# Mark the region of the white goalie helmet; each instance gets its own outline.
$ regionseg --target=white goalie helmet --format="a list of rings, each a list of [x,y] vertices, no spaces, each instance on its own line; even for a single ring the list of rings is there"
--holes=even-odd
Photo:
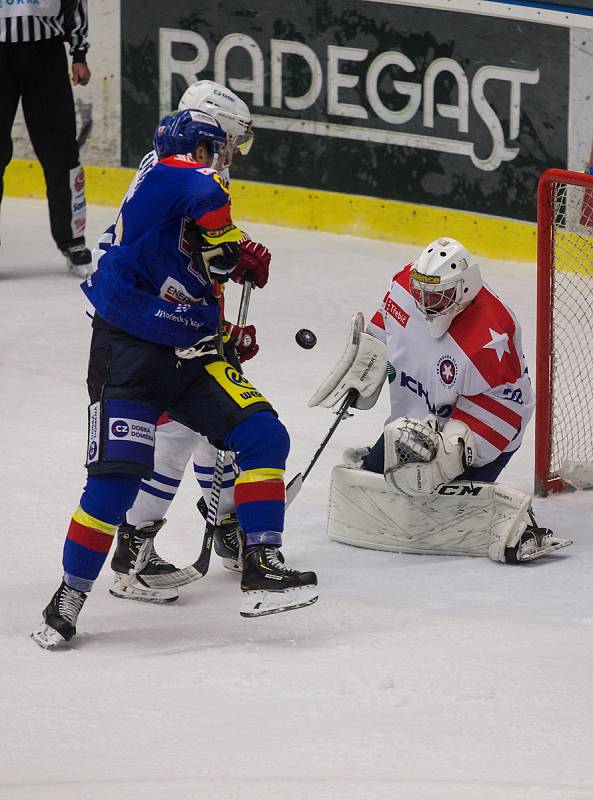
[[[245,102],[229,89],[221,84],[208,80],[199,80],[189,86],[182,96],[177,110],[197,109],[211,114],[226,133],[233,150],[245,155],[250,151],[254,138],[251,114],[249,109]]]
[[[455,317],[468,306],[482,288],[482,281],[478,263],[472,263],[468,251],[460,242],[451,238],[441,238],[434,241],[425,248],[414,263],[411,271],[409,288],[418,308],[424,316],[430,335],[437,340],[446,333]]]

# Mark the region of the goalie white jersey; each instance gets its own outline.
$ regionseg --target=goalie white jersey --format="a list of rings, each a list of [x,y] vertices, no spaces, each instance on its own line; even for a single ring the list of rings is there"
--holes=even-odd
[[[435,414],[443,425],[449,417],[465,422],[475,435],[478,451],[473,465],[480,466],[490,463],[503,452],[511,452],[518,448],[533,411],[535,401],[522,349],[520,325],[514,314],[487,285],[483,286],[472,303],[453,320],[447,333],[436,340],[431,336],[409,290],[409,278],[412,265],[408,265],[394,276],[391,286],[378,310],[367,327],[367,332],[386,342],[391,409],[390,420],[403,416],[422,419],[429,413]]]

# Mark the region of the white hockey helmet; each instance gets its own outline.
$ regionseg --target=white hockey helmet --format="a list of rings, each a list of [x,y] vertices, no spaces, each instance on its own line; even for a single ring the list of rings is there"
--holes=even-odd
[[[228,88],[218,83],[208,80],[199,80],[189,86],[182,96],[177,110],[198,109],[212,115],[225,132],[234,150],[246,155],[250,151],[254,138],[251,114],[246,103]]]
[[[482,286],[480,271],[477,263],[471,263],[469,254],[463,245],[453,238],[441,238],[434,241],[424,249],[414,264],[410,274],[409,288],[418,308],[424,316],[430,335],[436,339],[444,335],[454,319],[476,297]]]

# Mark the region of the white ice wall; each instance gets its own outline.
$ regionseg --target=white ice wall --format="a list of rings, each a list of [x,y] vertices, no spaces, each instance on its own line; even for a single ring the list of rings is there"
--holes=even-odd
[[[120,150],[121,105],[120,94],[121,77],[120,60],[120,0],[89,0],[89,32],[90,50],[88,56],[88,63],[92,73],[91,82],[85,87],[73,87],[79,133],[92,118],[92,126],[87,139],[81,150],[82,163],[115,166],[120,164]],[[20,107],[13,130],[15,157],[24,158],[34,158]]]

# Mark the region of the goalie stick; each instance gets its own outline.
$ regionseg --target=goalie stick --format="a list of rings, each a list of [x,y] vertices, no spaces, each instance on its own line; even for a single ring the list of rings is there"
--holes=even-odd
[[[349,383],[350,387],[344,397],[343,392],[348,385],[346,379],[360,349],[361,343],[361,338],[364,334],[364,317],[360,311],[352,319],[346,348],[337,365],[324,382],[317,390],[309,402],[310,406],[323,405],[327,407],[333,407],[342,397],[342,401],[336,413],[337,417],[313,457],[304,473],[297,473],[288,483],[286,489],[286,508],[290,505],[300,491],[305,480],[333,435],[339,424],[348,414],[349,408],[355,404],[360,408],[370,408],[375,403],[377,393],[371,405],[359,404],[363,397],[370,399],[362,380]],[[373,364],[377,362],[377,355],[374,354],[363,374],[368,374]]]
[[[209,568],[223,477],[225,461],[225,450],[218,450],[214,470],[210,500],[206,517],[206,524],[200,553],[196,561],[189,565],[171,572],[159,575],[142,575],[143,580],[150,588],[174,588],[192,583],[204,577],[207,573]],[[243,287],[239,309],[237,325],[243,328],[246,323],[252,285],[250,281],[246,280]]]
[[[351,389],[346,396],[336,413],[337,417],[315,453],[304,473],[297,473],[289,482],[286,487],[286,508],[290,505],[300,491],[305,480],[333,435],[339,424],[348,414],[348,409],[356,400],[358,394],[356,390]]]

